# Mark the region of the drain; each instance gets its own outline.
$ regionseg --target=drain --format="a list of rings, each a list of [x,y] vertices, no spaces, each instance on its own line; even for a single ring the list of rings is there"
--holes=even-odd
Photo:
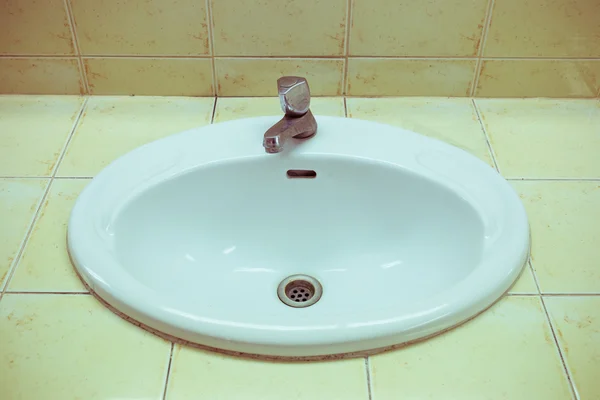
[[[315,278],[305,275],[293,275],[286,278],[279,284],[277,292],[279,299],[285,304],[291,307],[298,308],[302,308],[310,306],[316,303],[321,298],[322,292],[322,286]]]

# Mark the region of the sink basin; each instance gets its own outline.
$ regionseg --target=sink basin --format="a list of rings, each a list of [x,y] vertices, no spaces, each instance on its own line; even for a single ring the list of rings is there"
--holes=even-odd
[[[508,183],[483,161],[448,144],[398,128],[360,120],[317,116],[319,134],[305,141],[289,140],[281,154],[266,154],[262,146],[262,134],[277,121],[277,117],[260,117],[221,123],[176,134],[138,148],[110,164],[83,190],[72,212],[68,228],[68,246],[75,268],[90,289],[112,307],[150,328],[187,341],[223,350],[272,356],[300,357],[369,351],[424,338],[443,331],[479,314],[501,297],[519,276],[529,252],[529,228],[523,205]],[[315,285],[298,278],[294,286],[279,286],[286,278],[298,274],[309,276]]]

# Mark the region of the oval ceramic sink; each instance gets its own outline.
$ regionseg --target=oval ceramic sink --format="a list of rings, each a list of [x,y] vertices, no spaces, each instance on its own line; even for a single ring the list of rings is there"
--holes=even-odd
[[[87,186],[77,201],[69,221],[68,244],[72,259],[82,278],[97,295],[126,315],[154,329],[191,342],[232,351],[275,356],[314,356],[377,349],[433,335],[475,316],[503,295],[520,273],[529,253],[528,221],[521,202],[507,182],[485,163],[458,148],[408,131],[376,123],[333,117],[317,117],[320,129],[315,137],[301,142],[289,141],[283,153],[266,154],[262,146],[262,134],[278,120],[272,116],[222,123],[177,134],[140,147],[109,165]],[[304,273],[319,281],[323,289],[321,299],[310,307],[293,308],[280,301],[276,288],[287,276]]]

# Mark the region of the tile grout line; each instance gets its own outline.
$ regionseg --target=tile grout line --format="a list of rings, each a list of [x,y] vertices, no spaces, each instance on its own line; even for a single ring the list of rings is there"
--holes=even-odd
[[[543,293],[542,296],[546,298],[547,296],[548,298],[555,297],[591,297],[600,296],[600,293],[559,293],[553,292],[555,293],[549,292],[551,293]]]
[[[209,37],[210,55],[212,73],[212,77],[213,93],[215,97],[218,96],[218,91],[216,71],[215,58],[214,35],[214,25],[213,20],[211,0],[206,0],[207,24],[208,28],[207,29]]]
[[[540,296],[542,296],[542,294],[539,283],[538,278],[531,262],[531,248],[530,250],[530,254],[529,258],[527,262],[528,268],[529,268],[533,278],[537,291]],[[531,242],[531,237],[530,240]]]
[[[21,241],[19,249],[7,273],[5,282],[4,287],[0,290],[0,294],[11,293],[7,291],[11,281],[11,280],[20,262],[30,236],[38,220],[39,213],[43,207],[48,195],[50,189],[52,185],[52,179],[50,178],[47,183],[43,194],[40,200],[26,232],[22,241]]]
[[[214,122],[215,117],[216,113],[218,98],[219,97],[215,97],[214,99],[213,108],[211,116],[210,122],[211,126]]]
[[[51,175],[47,176],[0,176],[0,179],[52,179]],[[89,176],[62,176],[58,177],[54,177],[54,179],[92,179],[95,177]]]
[[[567,378],[571,393],[574,397],[574,399],[579,400],[580,398],[576,388],[572,380],[571,374],[566,362],[563,352],[557,337],[555,329],[546,306],[537,275],[533,267],[531,260],[531,254],[528,262],[528,266],[531,270],[536,287],[539,294],[539,298],[545,315],[551,331],[557,351],[563,367],[563,370]]]
[[[76,118],[66,142],[58,158],[52,174],[50,178],[54,180],[55,177],[66,153],[69,146],[74,136],[78,126],[84,113],[87,108],[87,104],[90,97],[86,97]]]
[[[486,44],[492,17],[494,7],[495,3],[495,0],[489,0],[489,2],[481,38],[481,42],[478,51],[477,60],[474,77],[472,83],[471,93],[471,97],[474,97],[479,81],[479,79],[483,66],[483,54]]]
[[[562,364],[564,372],[567,378],[570,389],[572,394],[576,400],[580,400],[580,396],[575,385],[568,365],[561,346],[557,337],[556,330],[546,306],[545,301],[543,296],[540,296],[540,300],[547,320],[549,324],[552,335],[554,339],[554,342]]]
[[[80,57],[83,59],[105,58],[148,59],[156,59],[160,58],[169,59],[208,59],[213,57],[210,55],[186,55],[164,54],[154,54],[150,55],[142,54],[88,54],[79,56],[71,54],[27,54],[0,54],[0,58],[26,59],[31,58],[64,59],[71,59]],[[415,55],[407,56],[356,55],[349,56],[349,58],[366,59],[427,60],[477,60],[478,56],[419,56]],[[282,56],[278,55],[274,56],[268,55],[221,55],[214,58],[237,59],[334,59],[336,60],[345,59],[345,56],[333,55],[290,55]],[[586,57],[502,57],[482,56],[480,60],[501,61],[584,61],[600,62],[600,58]],[[440,97],[449,97],[447,96],[437,96]]]
[[[47,177],[48,183],[34,214],[32,220],[21,244],[18,252],[8,272],[7,277],[1,292],[6,293],[19,263],[20,262],[33,230],[39,219],[39,216],[44,205],[48,197],[49,192],[54,182],[54,177],[65,154],[69,144],[74,134],[82,116],[87,106],[88,98],[85,97],[75,120],[70,130],[69,134],[50,177]]]
[[[518,178],[505,178],[506,180],[511,181],[568,181],[566,182],[572,181],[576,182],[579,181],[583,182],[596,181],[600,181],[600,178],[529,178],[522,177]]]
[[[66,291],[12,291],[8,290],[4,292],[7,294],[31,295],[91,295],[91,293],[89,292],[77,291],[72,292]]]
[[[541,295],[538,293],[531,293],[509,292],[505,294],[505,296],[514,297],[538,297]]]
[[[493,162],[496,170],[500,175],[501,173],[498,164],[495,152],[491,144],[489,136],[482,119],[481,114],[475,99],[472,98],[471,101],[478,119],[480,126],[482,130]]]
[[[81,51],[78,40],[78,36],[75,27],[75,23],[73,14],[70,2],[70,0],[63,0],[66,11],[69,24],[71,30],[72,38],[76,53],[79,67],[80,77],[84,86],[84,94],[90,94],[90,88],[87,75],[85,71],[85,67],[82,60]]]
[[[342,78],[342,94],[344,97],[347,93],[348,76],[349,60],[349,50],[350,30],[350,26],[352,19],[352,6],[353,0],[347,0],[346,24],[345,31],[344,54],[344,70]]]
[[[163,393],[162,400],[166,400],[167,396],[168,387],[171,371],[172,365],[172,361],[174,350],[174,342],[171,342],[169,360],[168,359],[166,378],[165,376],[165,381]]]
[[[344,117],[348,118],[348,114],[347,101],[346,97],[343,98],[344,112]]]
[[[367,388],[368,398],[369,400],[373,400],[373,394],[371,376],[371,369],[370,360],[369,356],[365,356],[367,357],[364,357],[365,371],[367,382]]]

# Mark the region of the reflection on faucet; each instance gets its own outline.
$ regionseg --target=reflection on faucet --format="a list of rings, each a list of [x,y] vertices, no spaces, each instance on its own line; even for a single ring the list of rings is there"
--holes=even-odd
[[[273,126],[264,134],[263,145],[267,153],[277,153],[282,151],[285,141],[290,138],[302,139],[306,139],[315,135],[317,130],[317,123],[312,113],[309,108],[310,104],[310,92],[308,84],[305,78],[291,76],[287,76],[278,79],[277,81],[281,107],[285,114],[283,118]]]

